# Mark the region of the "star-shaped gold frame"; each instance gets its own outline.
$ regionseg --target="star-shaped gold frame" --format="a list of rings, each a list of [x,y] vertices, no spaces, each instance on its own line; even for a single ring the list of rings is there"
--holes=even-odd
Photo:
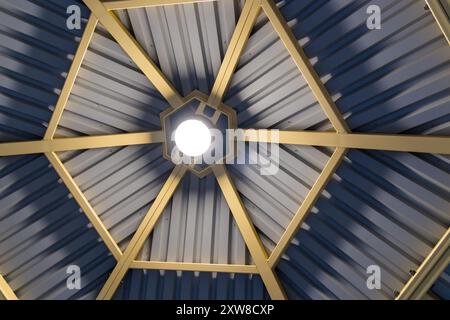
[[[333,147],[335,150],[274,249],[269,256],[259,237],[225,165],[213,165],[212,169],[252,257],[255,265],[210,264],[135,260],[139,252],[187,171],[185,166],[176,166],[163,186],[124,252],[123,253],[55,152],[156,143],[163,143],[164,135],[162,131],[69,138],[53,138],[84,57],[98,22],[102,24],[167,101],[173,109],[185,103],[186,98],[181,96],[136,40],[131,35],[115,14],[114,10],[144,7],[204,2],[221,0],[119,0],[113,1],[83,0],[92,13],[87,23],[76,54],[43,139],[36,141],[0,143],[0,156],[5,156],[44,153],[116,260],[116,265],[99,294],[97,299],[111,299],[129,268],[260,274],[271,299],[286,299],[286,295],[275,271],[278,262],[347,152],[351,148],[394,151],[450,154],[450,137],[438,136],[367,134],[351,133],[345,121],[315,70],[273,0],[246,0],[207,103],[215,106],[220,105],[259,13],[263,10],[336,131],[334,132],[292,131],[278,131],[279,141],[270,141],[271,134],[247,134],[243,140],[288,144]],[[396,299],[418,298],[418,290],[424,291],[424,282],[437,272],[435,267],[450,245],[450,227],[402,290]],[[8,300],[18,298],[0,274],[0,291]]]

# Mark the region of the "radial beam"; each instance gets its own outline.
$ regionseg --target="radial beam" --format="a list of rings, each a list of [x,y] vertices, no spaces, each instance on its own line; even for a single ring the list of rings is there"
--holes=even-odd
[[[447,266],[450,261],[450,227],[446,232],[430,253],[425,259],[414,274],[406,284],[396,299],[401,300],[411,299],[418,300],[422,298]]]
[[[112,298],[123,278],[135,259],[164,210],[186,172],[187,168],[184,166],[176,166],[164,185],[148,211],[136,232],[127,247],[123,255],[112,272],[96,299],[103,300],[107,300]]]
[[[88,47],[96,28],[98,20],[92,13],[86,26],[82,37],[70,68],[66,79],[60,94],[47,129],[44,136],[44,139],[47,140],[53,139],[55,133],[64,110],[71,92],[80,68],[85,55],[87,51]]]
[[[1,274],[0,275],[0,292],[4,297],[7,300],[19,300],[18,298],[12,289]]]
[[[99,0],[83,0],[87,6],[98,19],[99,21],[108,31],[133,61],[143,72],[158,91],[162,94],[172,107],[176,108],[184,103],[183,99],[174,87],[153,61],[150,58],[146,52],[121,22],[114,12],[109,12]]]
[[[269,294],[272,299],[282,300],[286,299],[286,295],[280,283],[278,278],[268,263],[268,256],[263,244],[260,239],[234,184],[229,174],[224,165],[214,165],[212,168],[217,180],[235,220],[247,246]]]
[[[226,264],[204,263],[197,263],[175,262],[153,261],[134,261],[129,268],[136,269],[165,270],[186,271],[212,272],[233,273],[253,274],[257,274],[258,271],[255,265],[244,265]]]
[[[257,18],[261,10],[261,0],[246,0],[237,24],[221,66],[212,89],[208,103],[214,106],[216,106],[220,104],[225,93],[228,87],[237,64]]]
[[[290,54],[301,73],[311,89],[313,93],[337,132],[342,133],[348,132],[350,131],[338,109],[311,63],[301,47],[298,43],[298,41],[275,3],[271,0],[262,0],[262,7],[267,16]]]
[[[0,156],[24,155],[26,154],[43,153],[67,151],[76,150],[114,147],[155,143],[162,143],[164,140],[164,136],[162,131],[155,131],[153,132],[134,133],[79,137],[73,138],[59,138],[51,140],[41,140],[17,142],[0,143]]]
[[[322,191],[332,177],[344,157],[346,153],[347,149],[343,148],[337,148],[330,158],[302,203],[280,239],[269,258],[269,264],[272,268],[276,266],[283,254],[286,250],[291,242],[292,239],[298,231],[302,224],[306,219],[312,208],[320,196]]]
[[[105,226],[85,196],[72,177],[59,158],[54,152],[45,154],[55,170],[71,193],[73,197],[84,212],[90,222],[98,233],[105,244],[116,260],[119,260],[122,255],[122,252]]]
[[[107,10],[115,10],[132,9],[146,7],[158,6],[173,5],[177,5],[197,3],[216,1],[217,0],[119,0],[117,1],[102,1],[103,4]]]
[[[437,23],[447,41],[447,42],[450,46],[450,19],[439,0],[425,0]],[[447,1],[447,5],[450,9],[450,3],[446,0],[441,0],[443,1]]]
[[[297,131],[277,131],[277,134],[272,135],[269,130],[245,129],[243,135],[237,136],[242,140],[256,142],[268,142],[284,144],[321,146],[330,147],[350,148],[376,150],[425,153],[446,154],[450,154],[450,137],[446,136],[403,135],[377,134],[362,134],[354,133],[342,134],[331,132]],[[279,137],[276,141],[270,141],[271,136]]]

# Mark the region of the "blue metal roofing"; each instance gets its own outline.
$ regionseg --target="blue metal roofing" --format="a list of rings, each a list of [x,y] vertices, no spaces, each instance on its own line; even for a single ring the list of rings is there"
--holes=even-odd
[[[349,152],[281,261],[277,270],[289,297],[301,299],[392,299],[395,291],[399,291],[450,224],[450,157],[438,155],[353,150]],[[330,0],[280,1],[282,11],[352,130],[359,132],[407,133],[449,135],[450,120],[450,49],[422,0]],[[21,299],[93,299],[116,263],[43,155],[0,158],[0,271]],[[68,31],[65,26],[66,7],[79,1],[53,0],[40,1],[17,0],[0,2],[0,141],[42,138],[83,30]],[[242,5],[240,1],[222,0],[217,2],[119,11],[120,18],[183,95],[197,89],[209,92],[232,34]],[[159,128],[159,115],[168,105],[105,30],[98,26],[57,131],[57,137],[143,131]],[[331,125],[267,20],[261,16],[236,70],[225,102],[237,110],[240,127],[329,130]],[[140,220],[170,172],[172,164],[162,159],[160,145],[150,145],[61,153],[62,160],[122,249],[126,247]],[[202,179],[187,175],[145,246],[140,258],[164,261],[204,262],[250,264],[251,258],[213,177]],[[280,170],[276,176],[260,176],[256,166],[230,165],[230,171],[266,248],[273,248],[331,154],[329,149],[285,145],[280,150]],[[116,295],[116,299],[195,298],[263,299],[268,297],[259,276],[165,271],[134,270],[128,273]],[[377,3],[383,10],[382,30],[368,31],[365,25],[366,6]],[[366,286],[366,267],[374,263],[382,268],[382,290],[368,290]],[[66,289],[66,266],[78,264],[82,271],[82,291]],[[433,289],[434,294],[448,299],[440,279]],[[85,19],[90,12],[80,4]]]

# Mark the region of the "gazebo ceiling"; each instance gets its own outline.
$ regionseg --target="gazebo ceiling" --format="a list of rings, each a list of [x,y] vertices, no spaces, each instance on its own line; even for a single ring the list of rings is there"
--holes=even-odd
[[[157,2],[144,0],[110,1],[85,0],[84,17],[90,15],[78,45],[73,39],[82,33],[64,29],[64,7],[77,1],[67,0],[41,5],[27,1],[1,4],[2,70],[0,153],[0,275],[0,291],[8,298],[172,298],[224,298],[377,299],[422,297],[448,262],[450,210],[449,117],[450,49],[438,25],[422,1],[372,1],[383,10],[383,29],[369,31],[365,25],[367,1],[279,1],[280,10],[272,0],[247,0],[189,1],[180,5],[146,6]],[[257,165],[213,165],[213,174],[201,179],[162,158],[160,112],[183,104],[188,93],[197,89],[208,95],[211,106],[223,101],[237,111],[239,128],[280,129],[280,170],[273,176],[261,176]],[[65,289],[66,266],[80,265],[86,284],[81,291]],[[372,264],[382,267],[382,289],[370,290],[366,285],[366,268]],[[445,274],[437,284],[445,286]]]

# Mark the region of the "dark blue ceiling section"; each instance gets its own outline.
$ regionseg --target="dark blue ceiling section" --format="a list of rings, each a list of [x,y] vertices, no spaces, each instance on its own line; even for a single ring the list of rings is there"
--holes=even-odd
[[[215,273],[148,270],[130,270],[125,278],[123,283],[115,295],[115,299],[174,299],[193,300],[197,299],[204,300],[212,299],[225,300],[265,300],[270,298],[259,275],[233,274]]]
[[[94,298],[114,265],[114,260],[97,234],[64,185],[49,164],[45,156],[8,157],[0,159],[0,270],[20,299],[55,299]],[[68,277],[67,268],[72,265],[78,266],[81,271],[82,290],[69,290],[66,283]]]
[[[400,291],[411,276],[409,272],[417,268],[445,232],[450,224],[450,189],[448,183],[450,176],[450,163],[439,156],[423,156],[416,154],[374,151],[369,152],[353,150],[348,155],[291,244],[277,269],[291,298],[306,299],[393,299],[395,291]],[[372,265],[380,266],[381,272],[381,290],[369,290],[366,285],[367,277],[367,268]]]
[[[42,137],[46,129],[46,125],[50,119],[52,110],[56,103],[59,94],[70,66],[89,13],[87,9],[79,1],[67,0],[55,0],[37,1],[20,0],[16,1],[1,1],[0,6],[0,130],[0,141],[37,139]],[[82,16],[82,30],[69,30],[66,26],[67,15],[66,10],[68,6],[73,4],[80,5]]]

